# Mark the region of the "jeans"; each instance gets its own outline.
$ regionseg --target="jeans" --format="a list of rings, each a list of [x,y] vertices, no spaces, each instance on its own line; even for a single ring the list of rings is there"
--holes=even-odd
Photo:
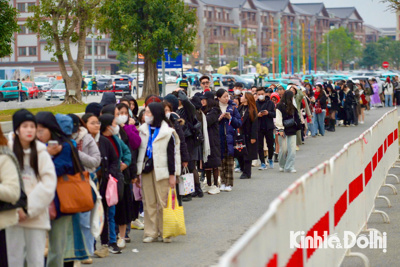
[[[385,95],[385,106],[388,107],[392,107],[393,105],[392,106],[393,102],[392,95]]]
[[[294,170],[295,159],[296,149],[296,135],[293,135],[289,136],[285,136],[284,138],[280,136],[278,138],[280,148],[279,157],[278,156],[279,162],[279,166],[285,170],[283,171],[289,172],[293,170]]]
[[[116,235],[115,220],[116,206],[110,206],[108,210],[109,234],[109,244],[112,244],[117,242]]]
[[[313,124],[314,122],[314,132],[315,134],[313,136],[318,134],[318,130],[321,135],[324,136],[325,130],[324,119],[325,121],[326,110],[323,110],[322,113],[316,114],[314,112]]]
[[[93,255],[94,251],[94,238],[91,232],[91,227],[90,223],[92,222],[90,220],[91,214],[90,210],[89,212],[80,213],[79,215],[80,217],[80,226],[83,234],[85,238],[86,246],[90,255]]]
[[[313,137],[314,135],[313,136],[314,132],[314,126],[313,122],[307,123],[308,127],[307,128],[306,136],[308,136],[309,131]]]

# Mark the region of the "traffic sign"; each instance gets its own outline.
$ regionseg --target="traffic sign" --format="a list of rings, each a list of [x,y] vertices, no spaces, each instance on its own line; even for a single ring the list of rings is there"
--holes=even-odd
[[[382,67],[386,69],[389,68],[389,63],[386,61],[385,61],[382,63]]]
[[[182,68],[182,55],[180,52],[176,58],[172,58],[171,54],[170,53],[169,54],[167,49],[164,49],[165,61],[165,67],[166,69],[171,68]],[[162,68],[162,59],[159,59],[157,62],[157,68],[160,69]]]

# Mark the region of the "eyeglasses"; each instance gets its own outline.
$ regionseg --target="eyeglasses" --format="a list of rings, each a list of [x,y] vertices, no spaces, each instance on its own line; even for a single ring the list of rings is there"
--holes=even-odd
[[[211,83],[209,82],[203,82],[200,84],[205,85]]]
[[[93,122],[88,124],[91,124],[89,125],[97,126],[101,126],[101,122]]]

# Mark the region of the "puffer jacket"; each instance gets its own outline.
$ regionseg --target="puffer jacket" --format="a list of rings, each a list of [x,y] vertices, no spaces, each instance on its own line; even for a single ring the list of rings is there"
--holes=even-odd
[[[77,137],[75,140],[77,144],[78,154],[81,161],[85,169],[86,170],[91,173],[95,171],[100,164],[101,160],[101,155],[98,147],[94,139],[88,132],[86,128],[80,126]]]
[[[7,146],[0,146],[0,200],[9,203],[14,203],[19,200],[20,194],[20,187],[19,176],[21,175],[14,156],[14,160],[10,157],[13,157],[12,153]],[[0,212],[0,230],[18,223],[17,208],[12,210],[4,211]]]
[[[234,104],[232,100],[229,100],[228,105],[226,112],[229,112],[232,118],[229,120],[225,118],[219,121],[219,134],[220,140],[221,156],[222,159],[225,153],[225,149],[227,148],[227,152],[228,156],[234,156],[234,139],[236,135],[236,130],[242,126],[241,116]]]

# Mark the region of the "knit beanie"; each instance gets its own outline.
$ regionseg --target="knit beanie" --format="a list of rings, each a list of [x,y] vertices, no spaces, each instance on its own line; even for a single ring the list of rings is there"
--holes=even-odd
[[[37,124],[37,122],[35,116],[29,111],[25,109],[20,109],[13,114],[12,120],[13,124],[13,129],[15,133],[16,131],[23,122],[27,121],[31,121],[35,123],[36,126]]]
[[[102,133],[106,130],[108,126],[112,125],[112,124],[114,120],[114,115],[108,114],[104,114],[99,117],[99,121],[101,122],[100,132]]]
[[[93,102],[89,104],[88,105],[86,108],[85,113],[92,113],[98,117],[99,116],[100,116],[101,109],[104,107],[98,103]]]
[[[177,97],[171,94],[169,94],[164,97],[164,101],[166,101],[171,104],[174,112],[178,110],[179,106],[179,101]]]

